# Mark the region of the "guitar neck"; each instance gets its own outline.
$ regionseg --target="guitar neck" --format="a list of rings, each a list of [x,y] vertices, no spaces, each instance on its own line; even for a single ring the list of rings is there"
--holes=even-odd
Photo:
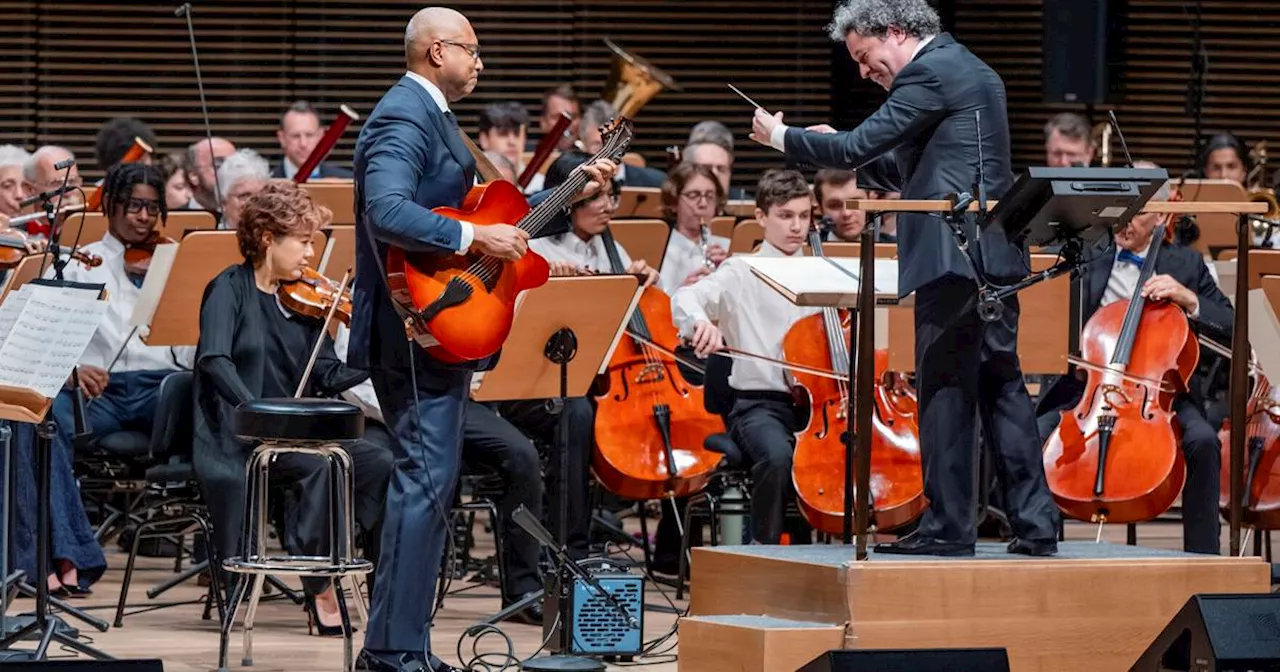
[[[529,233],[531,237],[535,236],[552,221],[566,207],[570,204],[573,198],[587,184],[588,178],[586,174],[576,170],[566,181],[556,187],[550,195],[526,214],[516,226]]]

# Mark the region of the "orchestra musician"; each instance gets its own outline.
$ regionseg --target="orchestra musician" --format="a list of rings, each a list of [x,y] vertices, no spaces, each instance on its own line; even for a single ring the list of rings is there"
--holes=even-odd
[[[1233,181],[1244,186],[1250,167],[1247,150],[1243,142],[1232,133],[1220,133],[1213,136],[1206,144],[1201,155],[1199,168],[1203,176],[1208,179],[1223,179]]]
[[[722,236],[712,235],[707,231],[707,240],[703,240],[703,225],[707,226],[725,204],[725,190],[710,168],[702,164],[682,163],[670,172],[662,187],[662,202],[664,217],[672,226],[662,261],[659,287],[669,295],[682,286],[696,282],[709,273],[727,258],[730,241]]]
[[[681,155],[683,162],[706,166],[710,169],[719,181],[727,199],[741,200],[749,197],[741,187],[732,187],[732,175],[735,156],[733,133],[720,121],[708,120],[697,123],[691,130],[690,135]]]
[[[752,463],[751,515],[752,539],[757,543],[778,544],[784,531],[784,510],[795,495],[792,480],[792,459],[799,419],[789,374],[779,366],[754,360],[737,360],[728,379],[735,398],[727,418],[728,432]],[[782,340],[792,325],[801,318],[818,313],[820,309],[796,306],[755,276],[748,265],[736,256],[727,258],[714,273],[676,290],[671,298],[673,318],[682,336],[691,342],[698,357],[705,357],[724,345],[776,359],[782,359]],[[764,240],[754,256],[801,256],[812,218],[812,205],[809,187],[802,174],[791,170],[770,170],[761,178],[756,191],[756,218],[764,228]],[[807,526],[794,531],[807,533]]]
[[[278,179],[293,179],[299,168],[310,156],[327,130],[323,124],[314,105],[304,99],[293,103],[282,115],[276,137],[283,154],[281,161],[271,170],[270,177]],[[332,178],[347,179],[351,177],[350,171],[336,164],[323,160],[313,169],[309,179],[321,179]]]
[[[1004,474],[1011,525],[1017,537],[1007,548],[1011,553],[1055,554],[1058,514],[1045,480],[1033,407],[1024,384],[1016,348],[1019,306],[1016,296],[1005,299],[1000,319],[984,323],[977,314],[975,269],[1002,285],[1024,277],[1029,269],[1027,252],[1009,241],[1002,230],[987,229],[975,240],[972,218],[964,217],[973,256],[961,251],[948,226],[936,216],[902,213],[899,217],[899,295],[915,294],[915,345],[921,449],[928,507],[913,535],[875,546],[878,553],[972,555],[976,541],[974,467],[977,416],[981,414],[986,437],[996,449],[997,473]],[[993,70],[942,30],[938,14],[925,0],[847,0],[837,10],[829,27],[832,39],[844,43],[863,75],[889,91],[888,101],[854,130],[836,133],[829,125],[790,129],[778,115],[756,109],[752,138],[787,154],[788,160],[859,170],[859,179],[886,187],[900,175],[903,199],[941,199],[952,193],[969,192],[975,175],[984,175],[987,194],[998,199],[1012,184],[1010,142],[1003,82]],[[986,162],[981,173],[976,164],[978,135]],[[981,111],[982,133],[975,133],[975,111]]]
[[[218,189],[222,198],[221,219],[218,224],[218,229],[233,230],[238,228],[244,208],[249,198],[262,189],[271,178],[269,166],[266,160],[251,149],[240,149],[225,158],[217,170]]]
[[[517,102],[510,101],[487,104],[481,111],[479,122],[477,140],[479,147],[487,153],[495,153],[504,157],[511,166],[513,174],[520,169],[523,149],[520,140],[528,124],[528,114],[523,105]]]
[[[243,531],[247,463],[257,445],[236,437],[234,415],[237,406],[256,399],[294,397],[317,339],[324,339],[304,396],[332,397],[367,378],[367,372],[346,367],[337,357],[322,320],[296,315],[282,305],[276,294],[281,282],[297,279],[314,256],[314,235],[332,219],[328,208],[314,202],[307,191],[291,181],[273,181],[247,200],[236,236],[244,262],[225,269],[206,286],[200,309],[200,335],[195,360],[194,466],[213,522],[212,545],[219,559],[237,556]],[[283,544],[295,555],[324,556],[329,550],[328,461],[315,455],[284,453],[275,457],[270,466],[273,484],[286,483],[297,496],[296,514],[284,522]],[[352,504],[355,520],[368,536],[378,535],[392,459],[390,447],[363,439],[344,446],[351,459],[354,496]],[[309,623],[320,636],[341,636],[342,630],[337,598],[328,577],[303,577]],[[377,563],[377,543],[366,545],[365,556]]]
[[[192,192],[187,177],[185,162],[186,158],[184,153],[168,153],[160,156],[155,164],[160,172],[165,185],[165,201],[170,211],[186,209],[192,198]]]
[[[1219,488],[1221,449],[1216,426],[1204,416],[1201,379],[1203,372],[1198,370],[1187,393],[1181,393],[1172,401],[1187,469],[1182,498],[1184,551],[1217,555],[1220,549]],[[1183,309],[1198,332],[1221,343],[1231,343],[1234,311],[1200,252],[1182,246],[1163,245],[1157,258],[1155,275],[1144,285],[1143,296],[1151,301],[1170,301]],[[1086,250],[1082,284],[1084,288],[1082,324],[1102,306],[1132,297],[1155,228],[1163,217],[1157,213],[1144,213],[1134,216],[1127,227],[1115,234],[1114,239],[1103,239]],[[1084,390],[1084,382],[1070,373],[1053,381],[1043,394],[1037,408],[1040,436],[1046,440],[1060,421],[1060,411],[1075,408]],[[1168,200],[1168,184],[1153,197],[1153,201]],[[1101,259],[1111,259],[1111,263],[1089,263]]]
[[[1059,167],[1088,166],[1093,162],[1096,150],[1093,140],[1091,127],[1085,118],[1075,113],[1065,112],[1051,117],[1044,126],[1045,158],[1045,165],[1049,167]]]
[[[848,207],[846,204],[849,199],[868,199],[878,192],[870,192],[859,187],[856,182],[856,172],[848,170],[826,168],[818,171],[814,179],[814,193],[820,215],[832,224],[825,240],[832,242],[858,242],[867,222],[866,212]],[[881,217],[881,227],[877,234],[875,243],[896,243],[896,235],[885,230],[886,217]]]
[[[479,43],[470,22],[461,14],[448,8],[432,7],[417,11],[405,30],[406,75],[388,90],[363,125],[355,151],[356,267],[363,269],[355,279],[350,354],[351,366],[370,370],[380,406],[395,437],[396,462],[389,485],[381,546],[383,561],[378,564],[361,664],[371,670],[453,670],[430,652],[429,623],[433,615],[435,579],[439,571],[448,532],[446,506],[459,471],[463,417],[473,371],[492,367],[496,357],[454,365],[438,360],[405,335],[404,325],[392,302],[382,270],[388,244],[415,251],[464,254],[474,252],[507,260],[519,259],[527,248],[527,232],[509,224],[478,225],[437,215],[429,208],[443,206],[459,207],[474,182],[475,161],[464,145],[451,105],[473,92],[483,67]],[[615,168],[609,161],[584,167],[590,179],[582,193],[588,197],[608,185]]]
[[[567,84],[555,87],[545,92],[542,101],[542,110],[539,120],[539,129],[543,136],[549,133],[563,114],[569,114],[572,120],[564,135],[557,142],[555,149],[559,151],[571,150],[574,141],[578,136],[581,113],[581,105],[577,94],[573,88]],[[533,138],[529,138],[525,150],[532,153],[538,144]]]
[[[188,209],[218,212],[220,207],[217,193],[215,193],[217,169],[225,159],[236,152],[236,146],[224,138],[214,136],[211,140],[207,138],[199,140],[188,146],[186,164],[188,180],[193,193],[192,201],[188,205]]]
[[[600,130],[617,117],[617,113],[612,104],[602,99],[589,104],[583,112],[579,127],[581,149],[588,154],[596,154],[604,145]],[[661,171],[643,166],[628,165],[624,163],[618,166],[617,178],[626,187],[662,187],[666,175]]]
[[[99,170],[104,172],[122,160],[135,143],[135,139],[140,139],[154,150],[158,150],[158,143],[154,133],[147,124],[135,118],[129,117],[116,117],[104,123],[95,137],[94,154]],[[147,152],[139,160],[146,163],[152,163],[151,153]]]
[[[13,145],[0,145],[0,225],[5,225],[9,217],[17,216],[21,211],[21,203],[26,196],[23,180],[23,166],[30,159],[30,154],[20,147]]]

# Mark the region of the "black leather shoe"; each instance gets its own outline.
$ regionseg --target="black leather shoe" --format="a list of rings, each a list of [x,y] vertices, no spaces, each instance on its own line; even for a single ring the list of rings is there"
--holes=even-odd
[[[1007,546],[1007,552],[1011,554],[1020,554],[1037,557],[1046,557],[1055,555],[1057,552],[1057,544],[1056,540],[1027,540],[1016,538]]]
[[[506,621],[531,625],[541,625],[543,621],[542,597],[540,596],[522,609],[507,617]],[[528,592],[513,600],[503,600],[503,608],[521,601],[536,592]]]
[[[965,556],[974,556],[974,544],[966,544],[944,541],[917,534],[913,534],[892,542],[878,544],[873,548],[876,553],[906,555]]]
[[[433,668],[412,653],[382,652],[373,652],[366,649],[362,649],[355,663],[355,669],[371,672],[433,672]],[[452,669],[445,665],[439,672],[447,672]]]

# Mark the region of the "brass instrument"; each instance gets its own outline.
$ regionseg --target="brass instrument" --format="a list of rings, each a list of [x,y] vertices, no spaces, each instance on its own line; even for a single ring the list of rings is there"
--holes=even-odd
[[[600,98],[611,103],[619,116],[633,119],[642,107],[654,97],[665,89],[678,91],[682,90],[670,76],[641,57],[629,53],[606,37],[604,41],[613,53],[610,76]]]
[[[1101,167],[1110,167],[1111,163],[1111,137],[1114,131],[1112,125],[1108,122],[1102,122],[1093,126],[1091,134],[1091,144],[1097,149],[1098,155],[1098,165]]]
[[[1250,202],[1264,202],[1268,204],[1268,210],[1266,214],[1249,216],[1253,235],[1267,244],[1276,227],[1280,225],[1280,204],[1273,189],[1266,186],[1267,142],[1264,138],[1250,149],[1249,158],[1253,166],[1245,179]]]

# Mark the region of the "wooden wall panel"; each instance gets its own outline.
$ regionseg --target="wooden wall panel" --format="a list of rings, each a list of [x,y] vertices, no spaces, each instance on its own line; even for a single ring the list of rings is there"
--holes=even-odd
[[[661,94],[638,115],[636,148],[655,166],[665,168],[664,147],[685,142],[690,125],[704,119],[721,119],[735,132],[740,155],[735,183],[748,187],[765,168],[781,165],[777,154],[748,141],[751,109],[724,86],[730,80],[760,100],[805,118],[824,120],[829,114],[830,47],[821,29],[831,14],[831,0],[705,0],[654,0],[627,4],[606,0],[460,0],[450,4],[471,17],[481,41],[485,70],[476,93],[456,106],[463,126],[474,132],[478,110],[486,103],[515,99],[537,115],[543,91],[558,83],[572,83],[588,102],[598,95],[608,74],[609,52],[600,39],[608,36],[668,71],[685,89]],[[196,84],[184,21],[172,15],[175,3],[0,1],[0,60],[0,94],[17,123],[0,122],[0,142],[68,145],[81,159],[82,171],[93,180],[101,174],[92,164],[93,134],[111,116],[131,114],[147,121],[156,130],[162,151],[180,150],[203,134]],[[408,19],[421,3],[379,0],[210,0],[194,4],[195,30],[214,132],[277,160],[279,153],[274,136],[280,112],[297,97],[314,101],[328,120],[344,102],[364,116],[403,71],[403,31]],[[335,160],[349,161],[360,125],[356,122],[335,149]]]

